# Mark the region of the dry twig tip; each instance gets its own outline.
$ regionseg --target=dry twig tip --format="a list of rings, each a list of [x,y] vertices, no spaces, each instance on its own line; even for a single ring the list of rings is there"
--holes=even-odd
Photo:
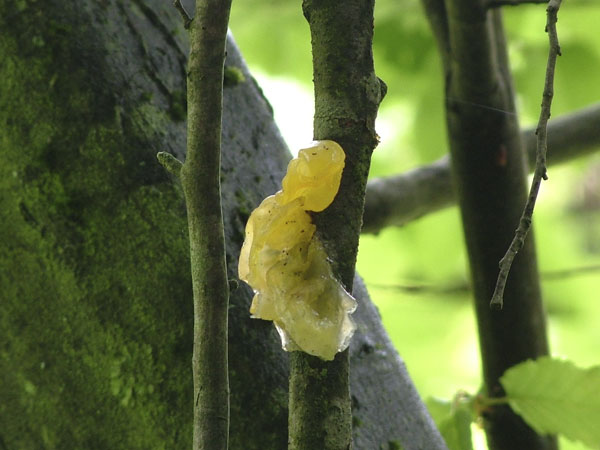
[[[515,257],[522,247],[531,226],[533,212],[542,180],[547,180],[546,160],[547,144],[547,124],[549,119],[553,94],[554,76],[557,57],[561,53],[556,29],[557,15],[562,0],[549,0],[547,8],[547,20],[545,29],[549,37],[549,50],[540,115],[536,131],[537,139],[536,165],[528,198],[514,237],[505,255],[499,263],[500,271],[490,305],[491,309],[502,309],[504,292],[508,275]]]

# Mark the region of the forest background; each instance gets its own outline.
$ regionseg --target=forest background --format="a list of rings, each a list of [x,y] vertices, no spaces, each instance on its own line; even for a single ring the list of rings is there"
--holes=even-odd
[[[474,394],[480,388],[481,372],[475,320],[468,285],[468,268],[458,209],[454,206],[402,226],[386,228],[376,235],[363,233],[360,243],[357,270],[364,278],[386,326],[422,397],[452,398],[460,389]],[[549,169],[549,182],[543,182],[534,221],[544,300],[546,304],[551,355],[566,357],[582,367],[598,364],[600,302],[596,301],[600,287],[600,157],[597,153]],[[376,129],[382,140],[373,155],[370,178],[400,173],[434,161],[448,153],[443,109],[443,80],[438,50],[419,0],[377,0],[375,11],[374,55],[376,74],[386,82],[389,92],[380,107]],[[233,2],[230,27],[253,74],[273,106],[276,122],[293,153],[307,143],[312,135],[312,73],[309,29],[296,2],[277,0]],[[600,101],[600,43],[595,27],[600,21],[600,6],[593,1],[573,0],[565,3],[559,14],[558,30],[562,52],[557,64],[552,119]],[[535,126],[539,112],[548,47],[544,4],[503,8],[511,68],[517,93],[517,108],[522,127]],[[475,448],[486,448],[483,434],[474,429]],[[586,447],[561,439],[561,448],[572,450]],[[552,147],[550,142],[548,157],[552,162]]]

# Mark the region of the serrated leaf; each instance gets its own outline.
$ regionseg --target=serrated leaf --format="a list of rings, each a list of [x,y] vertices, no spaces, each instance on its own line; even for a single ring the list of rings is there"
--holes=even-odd
[[[472,450],[471,424],[472,416],[469,404],[460,401],[456,399],[452,402],[436,398],[429,398],[426,403],[428,409],[448,447],[451,450]]]
[[[507,370],[500,380],[506,392],[508,401],[512,409],[520,415],[538,434],[561,434],[572,440],[579,440],[594,449],[600,449],[600,366],[584,369],[576,367],[572,362],[546,357],[542,357],[534,361],[528,360]]]

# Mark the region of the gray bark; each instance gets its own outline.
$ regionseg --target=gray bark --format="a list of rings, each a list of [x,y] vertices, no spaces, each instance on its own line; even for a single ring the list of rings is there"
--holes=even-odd
[[[7,448],[96,448],[101,449],[190,448],[192,435],[192,301],[183,196],[179,185],[155,160],[157,151],[168,151],[183,161],[185,148],[185,69],[188,47],[180,17],[170,3],[156,0],[63,2],[52,0],[34,5],[0,0],[0,143],[0,268],[0,336],[0,446]],[[363,286],[358,281],[354,291],[360,305],[355,317],[360,327],[351,347],[351,392],[354,400],[355,448],[368,450],[400,441],[405,449],[445,449]],[[266,196],[278,189],[290,155],[273,121],[271,108],[245,66],[234,44],[230,40],[226,65],[241,68],[247,79],[224,89],[222,187],[229,278],[237,279],[237,258],[249,212]],[[231,292],[229,325],[232,449],[284,449],[287,445],[287,398],[288,358],[271,323],[249,319],[250,288],[242,283]]]
[[[432,163],[397,175],[369,180],[367,186],[362,233],[377,233],[387,226],[402,226],[411,221],[456,204],[456,197],[451,175],[450,161],[447,155]],[[548,121],[548,162],[550,166],[567,162],[579,157],[586,156],[600,149],[600,104],[597,103],[585,108]],[[535,166],[536,144],[535,127],[523,129],[521,135],[528,159],[530,168]]]

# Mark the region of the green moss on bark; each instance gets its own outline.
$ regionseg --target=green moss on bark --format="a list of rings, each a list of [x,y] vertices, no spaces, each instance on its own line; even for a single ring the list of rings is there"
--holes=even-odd
[[[60,66],[76,67],[65,41],[34,33],[43,14],[22,1],[11,21],[3,21],[0,51],[4,58],[0,71],[0,211],[0,278],[2,310],[0,356],[0,435],[7,448],[185,448],[191,444],[191,415],[178,406],[188,403],[192,383],[188,371],[191,337],[189,276],[179,268],[187,267],[185,218],[174,214],[173,203],[181,203],[181,194],[172,186],[148,153],[140,151],[146,138],[141,127],[158,129],[163,117],[143,104],[120,106],[110,93],[93,91],[94,75],[84,69],[66,77]],[[51,33],[64,34],[70,26],[58,22],[49,27]],[[189,423],[190,433],[180,433],[184,423]],[[9,9],[1,2],[2,16]]]
[[[128,2],[121,0],[106,5],[96,2],[22,1],[18,10],[12,1],[0,0],[0,259],[0,447],[23,448],[172,449],[192,446],[192,305],[188,237],[182,191],[155,159],[156,152],[167,151],[183,157],[185,126],[173,120],[172,99],[184,94],[185,47],[170,31],[180,20],[171,4],[152,0],[136,2],[142,14],[127,15]],[[233,293],[230,313],[232,405],[231,449],[285,448],[287,440],[287,365],[270,325],[248,318],[251,293],[241,286]],[[251,209],[258,198],[276,188],[270,177],[260,181],[256,164],[238,149],[250,147],[251,138],[272,140],[276,137],[269,112],[252,83],[243,83],[228,98],[228,129],[227,191],[244,190],[244,208]],[[231,193],[227,208],[229,277],[237,272],[237,253],[243,237],[243,218]],[[273,172],[286,170],[287,153],[268,147],[259,148],[262,169],[265,159]],[[241,61],[232,47],[233,64],[241,68]],[[170,57],[165,65],[152,66],[154,60]],[[147,33],[141,34],[132,29],[134,24]],[[242,163],[234,159],[243,154]]]

